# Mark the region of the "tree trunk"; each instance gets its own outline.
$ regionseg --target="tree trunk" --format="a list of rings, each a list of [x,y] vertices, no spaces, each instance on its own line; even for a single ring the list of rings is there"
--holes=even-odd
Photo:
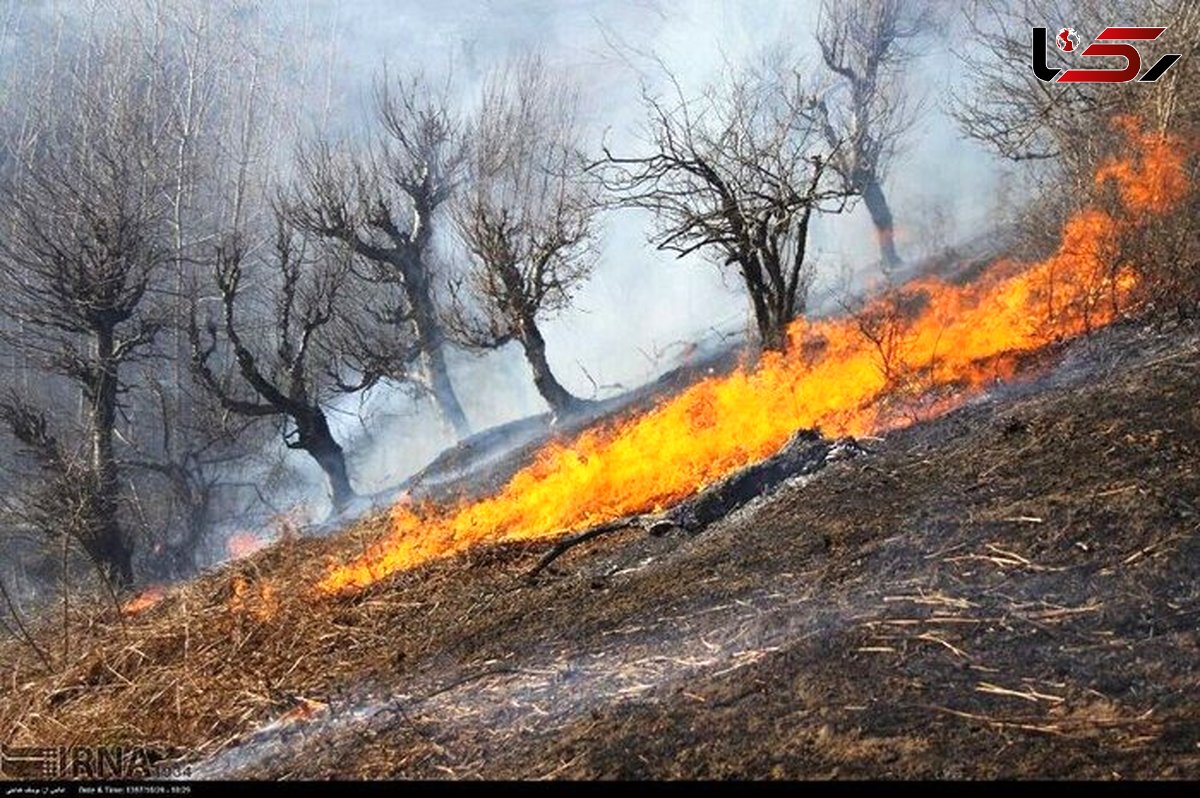
[[[118,366],[115,354],[114,334],[112,328],[102,328],[96,332],[96,351],[95,372],[89,389],[91,404],[90,411],[92,431],[92,471],[96,486],[94,512],[93,553],[100,561],[114,585],[127,588],[133,581],[131,546],[122,531],[119,519],[119,477],[113,444],[116,417],[118,384]]]
[[[299,436],[297,447],[302,449],[314,458],[324,473],[329,484],[334,515],[339,514],[357,496],[350,483],[343,449],[333,437],[324,414],[321,410],[317,409],[306,418],[297,420]]]
[[[750,290],[761,351],[785,351],[788,343],[788,328],[800,310],[794,308],[795,300],[789,292],[777,293],[762,280],[747,281],[747,286]],[[753,282],[755,287],[750,287]]]
[[[579,406],[580,400],[564,388],[554,375],[546,358],[545,341],[534,319],[526,319],[521,322],[520,338],[527,360],[532,370],[536,389],[556,415],[569,411]]]
[[[866,175],[862,182],[863,199],[875,228],[884,273],[889,276],[902,264],[896,250],[894,239],[894,222],[886,197],[878,180],[874,175]]]
[[[422,359],[425,372],[436,404],[444,420],[452,429],[456,437],[460,440],[469,436],[471,431],[465,415],[449,377],[444,357],[444,340],[439,329],[435,339],[436,343],[422,344]]]
[[[781,341],[786,339],[781,334],[773,310],[771,290],[764,279],[763,273],[756,258],[751,254],[743,253],[737,260],[747,294],[750,298],[759,339],[760,348],[764,350],[775,349],[780,351],[783,347]]]
[[[196,568],[196,553],[209,531],[213,494],[211,484],[202,482],[194,486],[184,468],[173,469],[171,479],[173,488],[186,516],[184,538],[175,547],[170,547],[167,553],[172,578],[180,578],[194,573]]]
[[[445,338],[434,307],[427,280],[414,274],[422,269],[415,268],[405,270],[404,286],[407,298],[412,308],[423,368],[435,401],[445,421],[449,424],[457,438],[461,440],[470,434],[470,426],[449,378],[444,356]]]
[[[782,352],[786,350],[788,341],[787,333],[789,322],[774,318],[768,318],[764,324],[759,324],[759,330],[762,350]]]

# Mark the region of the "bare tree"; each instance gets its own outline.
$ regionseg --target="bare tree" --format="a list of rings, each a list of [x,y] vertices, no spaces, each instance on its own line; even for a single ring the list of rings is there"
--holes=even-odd
[[[1029,67],[1034,27],[1046,27],[1058,20],[1071,19],[1077,26],[1097,21],[1096,2],[1051,5],[1024,0],[972,0],[961,15],[973,46],[955,50],[968,80],[954,88],[951,111],[964,134],[992,148],[998,155],[1013,161],[1049,161],[1064,158],[1079,160],[1079,167],[1090,168],[1095,152],[1082,152],[1071,142],[1082,143],[1089,139],[1085,132],[1121,100],[1119,87],[1074,83],[1048,83],[1039,79]],[[1058,50],[1049,35],[1043,45],[1049,66],[1063,69],[1074,56]]]
[[[521,345],[539,393],[555,413],[567,412],[582,402],[563,387],[550,368],[539,322],[567,308],[577,287],[587,278],[595,261],[591,242],[598,208],[593,181],[586,180],[579,144],[578,91],[551,73],[540,57],[526,57],[495,72],[486,83],[468,151],[468,182],[454,203],[453,216],[459,233],[475,263],[465,281],[470,295],[466,302],[455,287],[455,306],[448,322],[453,335],[463,344],[477,348],[498,348],[513,340]]]
[[[214,239],[224,230],[241,231],[270,209],[259,187],[269,184],[273,143],[279,140],[277,116],[282,105],[295,102],[288,85],[278,82],[266,90],[282,59],[264,39],[260,23],[232,4],[199,0],[148,0],[139,6],[121,10],[120,25],[134,29],[146,43],[147,68],[171,110],[164,133],[170,155],[168,188],[170,266],[168,335],[161,342],[162,357],[140,369],[122,433],[123,463],[129,468],[130,522],[138,525],[146,556],[139,564],[151,578],[175,578],[191,572],[200,564],[210,531],[221,522],[223,512],[243,517],[261,494],[240,472],[266,442],[264,432],[242,417],[229,417],[194,379],[189,338],[190,292],[207,263]]]
[[[902,263],[895,246],[893,214],[883,189],[886,172],[901,140],[913,123],[916,109],[910,101],[905,81],[907,68],[915,55],[912,45],[929,24],[929,11],[922,0],[850,0],[846,2],[823,2],[816,36],[825,66],[838,78],[836,84],[817,101],[828,121],[825,129],[831,145],[841,144],[834,163],[855,192],[861,195],[874,226],[884,272],[889,275]],[[835,99],[832,109],[827,98]]]
[[[687,98],[672,76],[676,97],[669,103],[643,92],[649,118],[647,143],[651,153],[638,156],[614,156],[606,147],[604,159],[593,167],[620,206],[650,210],[658,225],[653,240],[659,248],[681,256],[700,251],[738,269],[751,302],[761,345],[767,349],[785,349],[789,322],[805,312],[813,270],[806,258],[810,222],[814,211],[842,211],[853,192],[833,168],[839,147],[828,142],[813,93],[807,89],[796,66],[778,60],[759,69],[730,70],[722,83],[708,86],[699,98]]]
[[[201,387],[185,382],[186,396],[172,373],[147,369],[142,377],[143,391],[154,399],[155,407],[142,409],[136,429],[129,430],[124,436],[127,447],[120,461],[130,472],[144,475],[137,488],[146,487],[144,498],[138,496],[136,516],[143,526],[141,534],[147,550],[141,566],[148,578],[173,579],[188,576],[204,563],[205,548],[224,511],[242,519],[255,505],[265,503],[257,481],[251,482],[240,474],[253,452],[263,449],[267,441],[253,419],[229,413]],[[186,323],[182,332],[188,338]]]
[[[271,251],[252,261],[242,240],[235,238],[218,247],[213,275],[220,294],[221,322],[210,316],[202,333],[195,306],[190,327],[194,368],[198,378],[227,411],[249,418],[277,420],[287,447],[306,452],[317,462],[329,482],[335,513],[343,509],[354,497],[342,447],[330,431],[325,405],[335,395],[367,390],[395,368],[391,361],[347,361],[344,345],[349,337],[359,339],[370,334],[367,321],[355,316],[347,291],[351,253],[345,248],[320,247],[289,228],[280,217]],[[251,296],[246,290],[247,267],[261,267],[255,276],[270,286]],[[222,373],[217,352],[223,340],[232,352],[233,371]],[[400,351],[396,360],[411,358],[411,351]]]
[[[124,390],[123,368],[147,354],[164,325],[161,304],[152,293],[158,276],[166,264],[164,192],[169,173],[161,135],[169,110],[162,106],[151,82],[143,76],[136,45],[112,36],[82,48],[68,65],[64,78],[48,86],[49,93],[9,140],[8,157],[14,162],[3,187],[3,300],[5,315],[19,323],[23,334],[11,337],[10,343],[53,371],[69,377],[82,390],[90,439],[90,461],[96,542],[92,550],[117,584],[131,583],[133,542],[119,521],[120,477],[114,438]]]
[[[113,563],[111,529],[108,525],[104,506],[108,500],[102,492],[104,486],[94,477],[95,466],[75,449],[62,443],[51,428],[47,413],[11,390],[0,401],[0,420],[19,445],[18,454],[26,456],[41,478],[33,481],[32,490],[5,492],[5,516],[35,531],[41,544],[65,550],[70,543],[78,544],[96,567],[107,568],[109,581],[120,581],[120,563]],[[59,577],[65,580],[68,576],[65,566]],[[114,564],[118,567],[116,575],[111,574]]]
[[[448,375],[444,354],[445,337],[434,301],[436,277],[432,246],[436,219],[459,179],[464,157],[463,131],[446,98],[420,76],[393,85],[385,74],[375,85],[375,118],[381,131],[366,155],[339,152],[329,143],[321,140],[302,148],[298,158],[299,179],[284,204],[289,221],[301,230],[346,243],[358,257],[354,274],[381,289],[395,289],[387,312],[399,338],[407,338],[414,331],[426,382],[442,414],[460,438],[470,433],[468,423]]]

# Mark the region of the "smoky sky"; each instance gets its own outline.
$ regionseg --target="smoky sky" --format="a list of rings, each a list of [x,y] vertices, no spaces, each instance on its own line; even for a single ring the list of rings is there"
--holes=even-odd
[[[795,50],[815,69],[820,66],[813,36],[819,3],[770,0],[450,0],[435,2],[410,0],[270,0],[256,7],[287,42],[293,42],[308,71],[323,74],[321,107],[306,110],[326,128],[352,132],[365,125],[364,96],[383,63],[397,74],[418,68],[432,75],[449,75],[465,107],[488,70],[514,55],[535,51],[579,82],[582,89],[591,147],[637,150],[641,85],[661,90],[664,77],[650,56],[658,57],[675,75],[685,91],[698,91],[725,70],[772,46]],[[604,396],[641,383],[682,362],[694,341],[716,341],[747,330],[752,320],[734,273],[724,273],[700,254],[679,260],[648,245],[649,219],[634,213],[615,213],[604,221],[599,263],[571,309],[544,325],[550,362],[566,387],[581,396]],[[913,64],[912,91],[923,98],[923,110],[886,182],[896,217],[900,254],[912,257],[933,238],[950,243],[981,231],[992,211],[996,166],[980,149],[960,137],[945,110],[946,74],[953,62],[946,40],[955,10],[947,6],[940,26],[921,43],[926,53]],[[427,408],[413,408],[407,397],[381,392],[343,415],[344,434],[352,435],[370,427],[372,441],[403,434],[409,443],[400,457],[394,446],[369,447],[359,470],[378,488],[406,475],[452,442],[441,433]],[[476,429],[545,410],[517,347],[480,357],[464,354],[451,358],[466,410]],[[845,214],[815,221],[810,250],[818,265],[818,300],[849,272],[860,283],[874,274],[876,246],[866,211],[860,206]],[[364,408],[379,421],[364,428],[358,415]]]
[[[640,87],[662,88],[662,74],[647,56],[656,55],[677,77],[684,91],[693,91],[766,47],[786,47],[820,67],[813,36],[818,3],[767,0],[261,0],[234,3],[239,19],[270,37],[293,64],[277,73],[282,81],[303,81],[302,102],[288,109],[296,126],[350,137],[367,130],[370,84],[385,62],[393,74],[416,70],[449,78],[464,109],[488,70],[514,55],[535,51],[580,83],[590,146],[597,150],[602,141],[616,150],[637,151]],[[572,308],[544,325],[550,363],[566,387],[583,397],[602,396],[637,385],[678,364],[689,342],[749,329],[749,307],[736,279],[699,255],[677,260],[647,244],[650,219],[634,213],[615,213],[604,219],[599,263]],[[933,239],[950,243],[982,231],[995,209],[996,163],[956,131],[945,109],[954,6],[938,4],[941,20],[921,44],[923,53],[912,68],[912,90],[923,99],[923,111],[885,182],[896,219],[900,255],[915,258]],[[428,407],[414,404],[407,395],[384,389],[334,410],[338,435],[369,444],[358,455],[358,480],[362,489],[378,489],[416,470],[452,440],[440,429]],[[468,417],[476,429],[545,410],[516,347],[482,357],[459,352],[451,361]],[[820,219],[815,222],[809,251],[818,265],[818,294],[845,273],[869,280],[877,254],[872,229],[863,207]],[[41,13],[77,14],[70,4],[40,3]]]

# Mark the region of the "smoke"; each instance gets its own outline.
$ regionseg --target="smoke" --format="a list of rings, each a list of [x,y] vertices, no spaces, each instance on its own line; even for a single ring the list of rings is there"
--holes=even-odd
[[[465,108],[488,70],[511,55],[536,49],[556,68],[572,73],[581,82],[593,148],[603,140],[615,150],[637,149],[641,86],[663,89],[663,76],[649,56],[654,54],[676,75],[684,92],[694,92],[731,64],[743,62],[767,46],[793,48],[819,67],[813,35],[819,3],[769,0],[508,0],[445,0],[436,4],[382,0],[264,0],[234,3],[239,18],[270,51],[288,53],[292,63],[275,73],[296,134],[319,128],[330,135],[362,136],[367,129],[370,86],[384,62],[394,74],[418,68],[433,76],[450,75]],[[572,308],[544,325],[550,363],[566,387],[581,397],[603,398],[647,381],[686,360],[690,343],[724,341],[747,332],[750,312],[734,274],[724,274],[699,254],[678,260],[647,245],[648,218],[624,211],[605,219],[598,266]],[[926,107],[886,182],[897,223],[897,240],[903,257],[917,257],[933,239],[950,243],[986,226],[998,174],[974,144],[961,140],[941,103],[952,58],[947,42],[935,35],[921,43],[928,53],[914,63],[913,79]],[[361,397],[349,397],[330,409],[331,425],[349,453],[355,486],[362,494],[382,490],[413,474],[454,442],[426,396],[384,385]],[[516,346],[489,354],[450,353],[452,375],[473,430],[546,411]],[[874,275],[875,235],[863,207],[814,221],[811,247],[825,296],[847,271],[859,285]],[[281,508],[305,502],[315,518],[328,506],[321,474],[305,455],[278,447],[265,460],[283,459],[295,488],[275,500]],[[279,143],[277,156],[286,162],[289,146]]]
[[[465,109],[488,70],[512,55],[536,49],[557,68],[570,72],[582,83],[592,144],[627,150],[637,148],[641,88],[663,89],[663,75],[653,55],[673,72],[685,92],[697,91],[728,65],[747,61],[767,46],[795,48],[817,69],[820,57],[813,38],[818,2],[781,4],[770,0],[694,0],[682,4],[645,0],[528,0],[504,3],[457,0],[434,4],[352,0],[311,0],[306,4],[266,0],[257,11],[302,54],[313,103],[298,122],[357,136],[366,125],[368,88],[384,63],[395,73],[418,68],[432,75],[450,75]],[[544,325],[550,363],[565,386],[582,397],[604,398],[649,380],[686,360],[691,342],[730,340],[749,330],[750,312],[734,274],[724,274],[699,254],[678,260],[647,245],[648,217],[623,211],[605,220],[599,263],[571,309]],[[958,134],[942,103],[954,59],[945,40],[931,34],[911,71],[915,95],[923,98],[923,110],[885,184],[897,218],[897,242],[903,256],[911,259],[987,228],[998,174],[994,163]],[[351,457],[356,486],[363,494],[383,490],[416,472],[454,441],[427,398],[385,386],[334,408],[330,419]],[[451,353],[451,371],[473,429],[480,430],[517,418],[547,412],[517,347],[486,354]],[[863,286],[876,276],[874,229],[861,205],[850,212],[815,220],[810,251],[820,267],[814,299],[827,310],[835,291]],[[310,500],[325,493],[319,470],[299,454],[290,453],[297,474],[311,489]]]

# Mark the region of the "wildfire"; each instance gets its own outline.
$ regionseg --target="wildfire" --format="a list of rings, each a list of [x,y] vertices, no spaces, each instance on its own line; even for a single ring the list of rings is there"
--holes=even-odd
[[[1161,213],[1185,197],[1189,189],[1185,169],[1186,149],[1173,139],[1140,130],[1140,120],[1135,116],[1123,115],[1115,118],[1112,124],[1122,130],[1131,143],[1135,144],[1144,155],[1136,165],[1127,159],[1113,159],[1102,164],[1096,175],[1097,185],[1109,180],[1115,181],[1122,200],[1126,207],[1138,213]]]
[[[704,380],[643,414],[588,430],[570,442],[549,444],[494,496],[449,509],[401,504],[392,508],[390,533],[351,562],[335,565],[317,587],[326,594],[359,589],[395,572],[487,542],[516,541],[555,536],[631,514],[661,510],[740,468],[774,454],[798,428],[819,428],[827,434],[860,435],[904,426],[923,413],[944,412],[994,380],[1011,376],[1017,355],[1113,321],[1137,282],[1132,265],[1116,263],[1117,237],[1126,223],[1097,207],[1077,211],[1065,224],[1057,251],[1043,261],[1026,265],[1005,260],[992,265],[980,279],[963,286],[932,278],[919,279],[848,317],[793,323],[788,353],[765,353],[755,366],[744,366],[729,376]],[[1188,190],[1179,143],[1141,132],[1134,119],[1116,120],[1129,137],[1133,155],[1100,165],[1097,183],[1113,182],[1121,202],[1134,214],[1166,212]]]
[[[146,589],[121,605],[121,614],[128,616],[135,615],[146,610],[160,602],[166,595],[164,588],[153,586]]]

